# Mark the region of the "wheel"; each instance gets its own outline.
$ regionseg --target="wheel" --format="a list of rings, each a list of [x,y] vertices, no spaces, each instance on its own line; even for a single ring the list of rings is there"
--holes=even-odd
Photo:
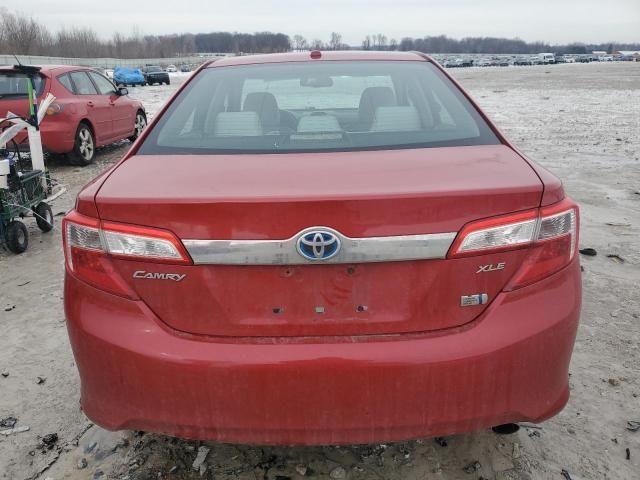
[[[52,211],[49,205],[45,202],[41,202],[36,206],[34,210],[36,221],[38,226],[42,232],[48,232],[53,229],[53,225],[54,219]]]
[[[75,141],[73,150],[69,155],[69,163],[73,165],[84,166],[91,164],[93,162],[95,154],[95,139],[93,133],[87,123],[81,123],[76,132]]]
[[[146,115],[141,111],[137,111],[135,119],[135,128],[134,135],[127,138],[132,142],[134,141],[140,136],[147,124]]]
[[[5,232],[5,238],[7,246],[11,252],[18,254],[22,253],[27,249],[29,236],[26,226],[21,221],[15,220],[9,223]]]

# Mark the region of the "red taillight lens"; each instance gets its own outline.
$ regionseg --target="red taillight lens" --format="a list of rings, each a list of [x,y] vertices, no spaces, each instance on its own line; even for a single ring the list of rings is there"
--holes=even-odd
[[[180,264],[192,264],[191,260],[181,242],[170,232],[164,230],[137,226],[104,222],[71,211],[63,220],[63,238],[67,268],[78,278],[98,288],[129,298],[136,298],[135,294],[117,272],[111,260],[112,257],[153,262]]]
[[[491,253],[519,248],[530,248],[530,253],[505,290],[514,290],[544,278],[566,266],[575,256],[578,240],[578,206],[569,200],[564,200],[553,206],[469,223],[459,233],[450,250],[448,258],[453,258]]]

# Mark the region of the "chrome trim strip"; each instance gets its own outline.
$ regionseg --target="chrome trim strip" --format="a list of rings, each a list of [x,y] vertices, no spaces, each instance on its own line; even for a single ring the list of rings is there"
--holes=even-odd
[[[327,227],[310,227],[285,240],[208,240],[186,239],[183,243],[195,264],[252,265],[290,265],[360,263],[436,259],[444,259],[457,233],[447,233],[357,238],[346,237],[335,230]],[[335,256],[326,260],[309,260],[301,256],[297,250],[297,241],[299,237],[312,230],[324,230],[335,234],[341,242],[341,249]]]

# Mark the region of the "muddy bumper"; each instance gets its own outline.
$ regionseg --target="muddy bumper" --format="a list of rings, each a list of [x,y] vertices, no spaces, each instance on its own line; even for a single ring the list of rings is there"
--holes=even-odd
[[[65,284],[65,308],[71,343],[81,377],[81,406],[89,418],[105,428],[142,430],[189,438],[253,444],[327,444],[368,443],[460,433],[516,421],[540,421],[560,411],[568,399],[568,369],[580,313],[580,270],[576,259],[570,266],[548,279],[511,293],[501,293],[479,318],[464,327],[422,335],[413,335],[309,339],[237,339],[196,336],[170,330],[142,302],[128,300],[94,289],[67,273]]]

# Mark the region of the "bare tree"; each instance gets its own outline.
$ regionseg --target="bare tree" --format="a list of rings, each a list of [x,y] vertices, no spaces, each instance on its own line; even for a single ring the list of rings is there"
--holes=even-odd
[[[323,40],[315,39],[311,42],[311,48],[314,50],[321,50],[325,47],[323,42],[321,41]]]
[[[379,50],[385,50],[387,46],[387,38],[384,34],[379,33],[373,36],[374,42],[374,49]]]
[[[331,35],[330,39],[329,46],[331,50],[338,50],[341,48],[342,44],[342,35],[336,32],[332,32]]]
[[[117,58],[163,58],[200,52],[268,53],[289,51],[292,47],[298,50],[331,48],[336,49],[349,48],[342,41],[342,36],[336,32],[332,32],[328,46],[318,39],[310,43],[301,35],[296,35],[291,39],[283,33],[264,32],[246,33],[217,32],[152,35],[143,35],[137,26],[128,36],[117,32],[108,40],[100,39],[93,29],[75,27],[52,32],[44,25],[27,16],[14,13],[0,6],[0,54],[45,55],[84,58],[112,57]],[[528,54],[546,51],[557,53],[584,53],[594,50],[640,50],[640,43],[550,45],[543,42],[528,43],[518,38],[473,37],[454,39],[442,35],[419,38],[402,38],[399,44],[395,39],[388,40],[383,33],[365,36],[362,42],[362,49],[397,50],[416,50],[428,53],[475,53],[490,54],[495,53]]]
[[[294,35],[293,40],[294,49],[299,51],[304,50],[308,48],[308,44],[307,40],[301,35],[298,34]]]

